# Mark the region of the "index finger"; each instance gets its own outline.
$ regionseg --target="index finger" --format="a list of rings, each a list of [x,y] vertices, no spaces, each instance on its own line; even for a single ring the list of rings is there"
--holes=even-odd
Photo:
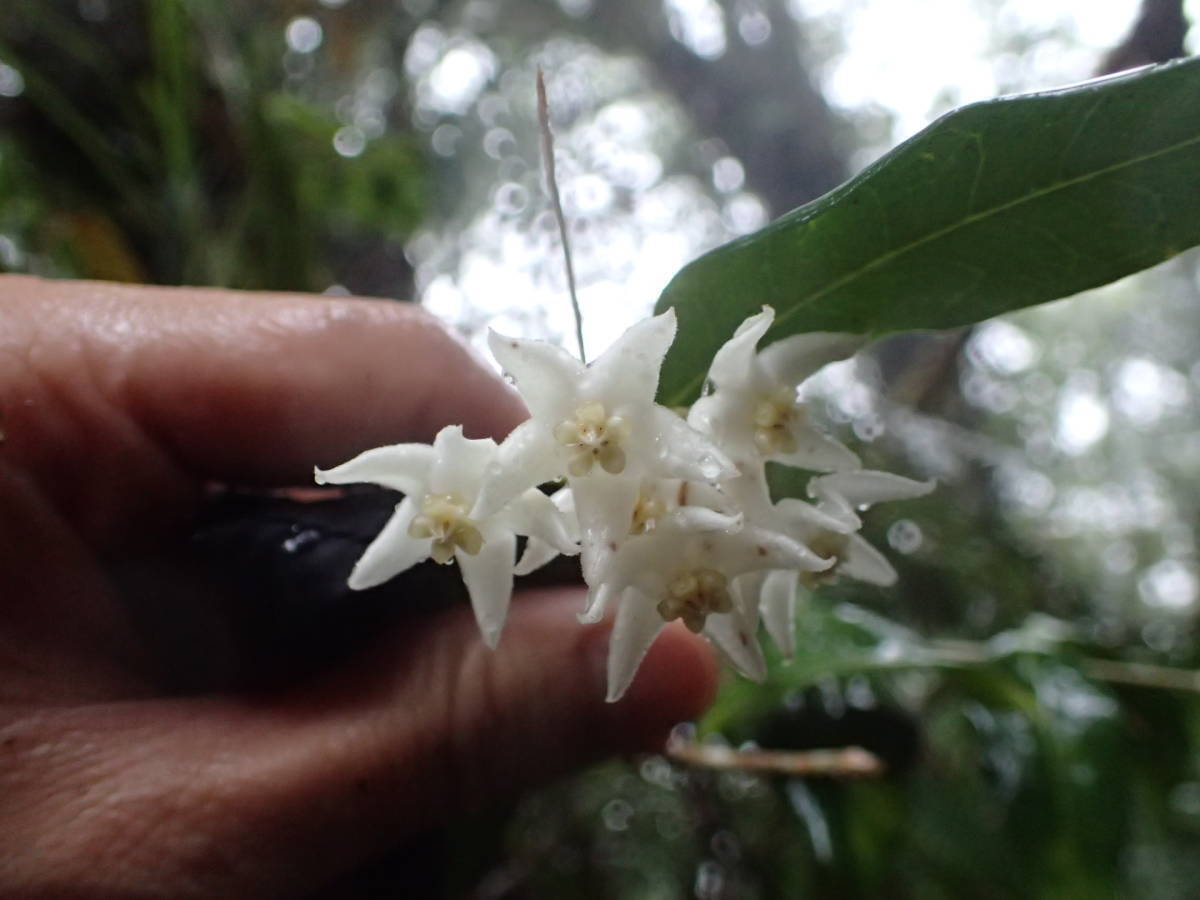
[[[109,448],[128,448],[144,436],[184,469],[204,478],[283,485],[309,482],[313,464],[330,465],[372,445],[428,439],[444,424],[462,422],[469,434],[502,436],[526,416],[517,396],[445,326],[414,305],[386,301],[187,288],[138,287],[94,282],[57,282],[9,276],[0,278],[0,396],[10,438],[35,469],[46,447],[76,436],[87,449],[91,479],[103,476],[92,465]]]

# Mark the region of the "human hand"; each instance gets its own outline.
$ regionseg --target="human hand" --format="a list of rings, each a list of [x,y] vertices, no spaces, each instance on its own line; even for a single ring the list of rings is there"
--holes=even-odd
[[[336,668],[286,688],[171,696],[157,664],[156,638],[124,594],[125,575],[134,570],[162,613],[209,624],[199,651],[233,653],[221,630],[231,605],[183,564],[188,534],[210,482],[260,486],[307,485],[314,464],[332,464],[376,444],[428,439],[444,424],[463,421],[469,434],[501,436],[524,417],[519,401],[436,322],[414,307],[382,302],[58,282],[0,276],[0,673],[0,896],[290,896],[316,890],[409,836],[476,806],[608,754],[658,747],[672,722],[697,715],[712,695],[716,671],[703,642],[673,627],[655,644],[631,690],[620,704],[604,704],[607,625],[580,627],[574,616],[582,601],[574,590],[541,590],[516,598],[498,651],[485,649],[466,606],[406,621]]]

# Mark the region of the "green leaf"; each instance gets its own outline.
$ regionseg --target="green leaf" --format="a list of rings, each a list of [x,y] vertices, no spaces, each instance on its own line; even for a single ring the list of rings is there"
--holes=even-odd
[[[766,343],[797,332],[830,331],[876,334],[899,330],[959,326],[1101,285],[1162,261],[1200,242],[1200,59],[1192,59],[1051,92],[995,100],[967,106],[940,119],[838,189],[790,213],[759,232],[712,251],[679,271],[658,300],[656,311],[676,307],[680,331],[663,369],[658,397],[667,405],[683,405],[697,397],[711,356],[744,318],[769,303],[778,313]]]

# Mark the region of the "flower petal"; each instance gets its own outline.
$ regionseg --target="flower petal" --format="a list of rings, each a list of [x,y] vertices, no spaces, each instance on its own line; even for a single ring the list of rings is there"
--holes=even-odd
[[[795,617],[798,583],[798,573],[792,570],[772,570],[765,578],[760,595],[760,609],[764,625],[768,633],[785,658],[793,658],[795,650]]]
[[[774,510],[771,500],[769,484],[766,475],[765,461],[759,460],[740,462],[742,474],[737,477],[721,483],[719,487],[720,492],[726,499],[724,509],[737,509],[749,522],[770,523]],[[712,508],[714,504],[705,504]]]
[[[492,461],[486,468],[474,508],[470,514],[475,519],[486,518],[494,514],[515,497],[532,487],[555,480],[566,474],[559,446],[543,423],[531,418],[514,429],[498,447]]]
[[[583,364],[561,348],[544,341],[506,337],[489,330],[488,342],[493,354],[505,372],[513,377],[519,392],[534,417],[553,421],[551,426],[570,412],[576,388],[585,371]]]
[[[756,682],[764,681],[767,673],[766,664],[761,648],[749,623],[743,614],[736,610],[726,614],[710,614],[705,621],[704,633],[738,671],[746,677]]]
[[[847,534],[861,527],[861,521],[849,507],[844,509],[840,507],[834,510],[818,507],[797,498],[784,498],[775,505],[776,510],[786,523],[789,533],[800,535],[802,540],[808,540],[826,530],[841,534]]]
[[[796,449],[791,453],[772,455],[770,459],[784,464],[817,471],[832,472],[861,469],[861,463],[858,456],[838,441],[825,435],[804,421],[791,429],[791,433],[796,442]]]
[[[602,619],[614,595],[620,596],[621,591],[613,588],[611,584],[606,582],[588,591],[584,609],[578,615],[579,621],[583,624],[594,624]]]
[[[713,542],[707,550],[714,562],[714,567],[732,576],[763,569],[794,569],[804,571],[824,571],[834,564],[833,560],[820,557],[804,544],[782,534],[761,528],[747,526],[737,533],[723,536],[721,540]]]
[[[514,569],[514,574],[518,576],[528,575],[546,565],[562,554],[552,545],[531,537],[527,542],[521,556]]]
[[[741,530],[745,521],[741,515],[731,515],[701,506],[683,506],[670,511],[659,528],[651,535],[658,534],[665,536],[669,533],[685,537],[690,532],[724,532],[732,534]]]
[[[651,425],[654,436],[651,452],[654,466],[659,476],[694,481],[719,481],[735,477],[739,473],[731,460],[707,437],[689,425],[676,414],[664,407],[655,405],[651,414]]]
[[[628,329],[599,357],[589,366],[580,387],[580,396],[603,402],[611,412],[626,404],[647,405],[653,402],[664,357],[674,338],[676,330],[675,310],[669,309],[662,314],[639,322]]]
[[[578,526],[576,516],[574,496],[570,486],[562,486],[548,497],[555,507],[563,516],[566,521],[571,524],[571,536],[573,540],[578,540]]]
[[[858,470],[837,473],[816,477],[809,482],[808,492],[811,497],[824,501],[836,496],[855,509],[861,509],[880,502],[914,498],[926,495],[936,488],[936,481],[916,481],[887,472],[871,470]]]
[[[858,535],[849,535],[836,570],[838,574],[881,587],[886,587],[895,583],[898,576],[890,562],[872,545]]]
[[[471,504],[477,496],[485,468],[493,459],[497,451],[497,445],[491,438],[479,439],[466,439],[461,425],[445,426],[436,436],[433,445],[435,457],[429,472],[429,493],[458,495]]]
[[[571,480],[577,519],[581,537],[584,580],[593,587],[605,579],[603,575],[608,566],[608,561],[629,536],[641,481],[632,477],[596,475]]]
[[[725,515],[737,516],[737,508],[734,499],[723,490],[725,485],[739,482],[741,479],[731,479],[719,488],[704,482],[686,481],[679,480],[673,497],[674,503],[667,508],[674,508],[678,505],[695,506],[712,510]]]
[[[760,370],[757,361],[757,344],[770,327],[774,318],[774,309],[764,306],[763,311],[744,320],[732,336],[714,355],[707,376],[717,390],[735,391],[756,389],[754,375]]]
[[[728,410],[723,402],[724,393],[718,401],[718,395],[714,392],[701,397],[694,401],[687,413],[686,418],[687,424],[705,436],[721,439],[722,436],[718,434],[720,427],[728,418]]]
[[[407,495],[424,493],[429,471],[435,456],[434,448],[428,444],[406,443],[370,449],[342,464],[328,470],[314,469],[314,477],[317,484],[342,484],[371,483],[403,492]]]
[[[607,702],[615,702],[623,696],[653,642],[665,624],[655,609],[654,605],[634,589],[627,589],[623,594],[616,617],[616,621],[611,635],[607,668],[608,682]]]
[[[430,540],[418,539],[409,536],[409,528],[418,511],[418,501],[407,496],[396,508],[394,513],[354,566],[348,581],[351,590],[364,590],[381,584],[430,556]]]
[[[547,564],[560,554],[554,546],[535,537],[530,537],[526,544],[524,551],[515,569],[515,574],[519,576],[527,575]],[[562,487],[548,498],[560,515],[560,520],[566,525],[568,539],[573,543],[577,543],[579,539],[579,530],[575,510],[573,493],[569,487]]]
[[[551,546],[559,553],[565,555],[574,555],[579,552],[577,541],[572,532],[576,530],[551,499],[536,488],[532,488],[515,497],[494,519],[517,534],[525,535]]]
[[[757,570],[740,575],[732,580],[730,585],[735,609],[742,612],[743,616],[750,625],[750,633],[756,633],[759,619],[760,598],[762,587],[769,570]]]
[[[514,561],[517,541],[512,533],[503,529],[489,529],[479,553],[472,555],[459,550],[455,552],[463,580],[471,600],[472,607],[484,641],[490,649],[496,647],[505,621],[512,594]]]
[[[774,342],[761,351],[758,356],[759,363],[767,373],[780,382],[793,386],[798,385],[829,363],[851,357],[868,342],[863,336],[838,333],[811,332],[796,335]]]
[[[766,572],[749,572],[732,580],[730,587],[733,598],[733,610],[726,614],[710,614],[706,620],[704,632],[716,645],[738,671],[752,680],[760,682],[766,678],[766,663],[756,637],[759,615],[759,594]]]

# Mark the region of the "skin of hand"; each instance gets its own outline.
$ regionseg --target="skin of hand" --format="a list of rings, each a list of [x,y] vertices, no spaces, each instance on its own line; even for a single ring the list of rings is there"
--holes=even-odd
[[[619,704],[604,703],[608,625],[579,626],[580,592],[566,588],[518,594],[498,650],[485,649],[468,609],[457,607],[403,623],[333,669],[283,687],[174,696],[163,687],[152,664],[155,635],[140,627],[113,572],[140,566],[152,574],[159,612],[220,609],[223,600],[190,583],[174,562],[211,482],[261,487],[309,485],[313,465],[333,465],[370,446],[430,439],[443,424],[463,422],[469,436],[504,435],[526,415],[514,393],[438,322],[411,305],[364,300],[46,281],[0,275],[0,823],[0,897],[290,897],[327,886],[420,831],[609,754],[658,749],[672,723],[701,713],[715,691],[716,667],[703,642],[672,627],[654,646],[629,694]]]

